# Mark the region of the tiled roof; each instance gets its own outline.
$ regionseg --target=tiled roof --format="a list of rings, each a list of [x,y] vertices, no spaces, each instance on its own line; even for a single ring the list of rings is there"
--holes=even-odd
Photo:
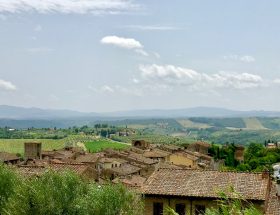
[[[209,143],[201,141],[198,141],[190,145],[197,145],[202,146],[208,148],[212,146],[209,144]]]
[[[35,175],[40,175],[49,170],[50,169],[58,172],[65,171],[69,170],[80,175],[84,173],[87,170],[88,166],[83,164],[62,164],[57,163],[53,164],[50,164],[46,166],[18,166],[18,170],[20,174],[28,176]]]
[[[240,173],[228,172],[210,171],[192,170],[186,169],[182,170],[174,169],[160,169],[154,172],[146,182],[142,188],[143,194],[164,195],[193,197],[203,197],[218,198],[219,196],[218,192],[222,191],[227,193],[231,198],[231,194],[227,192],[231,187],[244,198],[248,200],[265,200],[269,178],[263,178],[261,173]]]
[[[119,175],[128,175],[136,173],[142,169],[140,168],[135,166],[127,163],[128,164],[124,164],[120,167],[111,168],[110,171],[113,172],[117,173]]]
[[[119,158],[113,158],[103,157],[99,159],[98,162],[101,163],[111,163],[116,162],[123,163],[127,163],[127,161],[123,159]]]
[[[88,154],[80,155],[76,158],[76,162],[85,163],[95,163],[98,159],[99,157],[103,157],[103,155],[98,153],[95,154],[89,153]]]
[[[144,157],[151,158],[162,158],[166,157],[171,154],[171,153],[158,149],[153,149],[150,151],[145,151],[143,155]]]
[[[146,180],[147,179],[141,176],[134,175],[132,176],[131,177],[131,178],[120,179],[119,181],[126,185],[133,187],[139,187],[143,185],[143,184]]]
[[[4,152],[0,152],[0,163],[2,160],[2,162],[15,160],[19,160],[20,158],[15,154]]]
[[[265,213],[267,215],[279,215],[280,213],[280,200],[278,196],[275,194],[277,193],[276,188],[276,184],[274,183],[273,182],[271,188],[270,193],[268,198],[267,207]]]

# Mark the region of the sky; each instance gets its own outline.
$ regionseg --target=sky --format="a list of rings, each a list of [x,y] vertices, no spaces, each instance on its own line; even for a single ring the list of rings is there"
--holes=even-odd
[[[57,109],[67,109],[91,112],[100,112],[141,109],[176,109],[200,106],[221,107],[238,110],[280,110],[280,54],[280,30],[279,26],[280,16],[280,0],[237,0],[233,1],[215,0],[210,1],[196,0],[42,0],[0,0],[0,105],[8,105]]]

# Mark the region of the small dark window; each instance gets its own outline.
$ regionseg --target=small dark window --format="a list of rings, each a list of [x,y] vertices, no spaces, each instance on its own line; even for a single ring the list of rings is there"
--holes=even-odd
[[[196,205],[195,208],[195,215],[204,215],[205,214],[205,210],[206,210],[204,205]]]
[[[117,164],[115,164],[115,167],[117,167]]]
[[[163,215],[163,203],[156,202],[158,203],[154,203],[153,206],[153,215]]]
[[[114,164],[111,164],[112,168],[114,167]]]
[[[178,213],[180,215],[185,215],[186,214],[185,211],[185,204],[176,204],[175,209],[176,213]]]

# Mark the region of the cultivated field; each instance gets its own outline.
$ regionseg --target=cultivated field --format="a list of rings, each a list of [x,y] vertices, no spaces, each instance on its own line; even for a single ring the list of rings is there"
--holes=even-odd
[[[121,143],[105,139],[102,139],[98,140],[85,143],[86,148],[91,152],[97,152],[101,151],[105,149],[111,148],[112,149],[125,149],[129,147],[129,144],[123,143]]]
[[[266,129],[262,124],[257,118],[243,118],[244,123],[246,124],[246,128],[250,130],[261,130]]]

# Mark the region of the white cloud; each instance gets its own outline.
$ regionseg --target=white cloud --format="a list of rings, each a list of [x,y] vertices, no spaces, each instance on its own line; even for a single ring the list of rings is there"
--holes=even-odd
[[[231,73],[221,72],[213,74],[200,73],[191,69],[184,68],[171,65],[158,65],[154,64],[152,65],[140,65],[139,70],[141,71],[141,75],[143,79],[152,83],[160,83],[172,86],[186,86],[193,90],[206,89],[222,88],[243,89],[254,88],[262,86],[264,80],[260,76],[248,73]]]
[[[17,88],[15,85],[8,81],[7,81],[0,79],[0,89],[8,91],[15,91]]]
[[[42,26],[40,25],[38,25],[34,27],[34,31],[39,32],[43,30]]]
[[[177,30],[181,30],[181,28],[174,26],[157,25],[125,25],[127,26],[122,26],[122,28],[131,29],[131,30],[144,31],[166,31]]]
[[[147,52],[142,49],[135,49],[135,52],[146,57],[150,56],[149,55]]]
[[[130,49],[141,49],[143,48],[142,44],[138,41],[132,38],[126,38],[115,36],[105,36],[107,37],[103,37],[100,42],[103,44],[107,44],[116,46],[121,48]]]
[[[249,63],[255,62],[256,60],[253,56],[247,55],[226,55],[228,56],[223,56],[223,59],[226,60],[231,60],[240,61],[244,62]]]
[[[88,13],[99,14],[109,13],[114,14],[138,9],[140,7],[137,3],[136,5],[133,0],[0,0],[0,12],[16,13],[29,12],[35,12],[44,14],[49,13],[57,13],[72,14],[70,13],[79,14],[84,14]]]

